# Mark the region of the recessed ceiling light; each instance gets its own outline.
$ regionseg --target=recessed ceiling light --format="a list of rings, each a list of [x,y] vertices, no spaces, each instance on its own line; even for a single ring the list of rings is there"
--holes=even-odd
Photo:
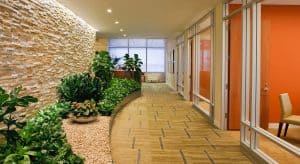
[[[119,21],[115,21],[115,24],[119,24]]]
[[[123,34],[123,37],[127,37],[127,35],[125,34]]]
[[[110,9],[107,9],[108,14],[109,13],[112,13],[112,9],[108,8]]]
[[[124,31],[121,27],[120,31],[123,32]]]

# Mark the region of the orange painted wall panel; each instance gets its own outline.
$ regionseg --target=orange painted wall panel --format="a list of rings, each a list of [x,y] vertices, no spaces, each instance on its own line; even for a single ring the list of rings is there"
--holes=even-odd
[[[201,61],[200,66],[200,87],[199,85],[200,91],[200,95],[206,97],[204,98],[210,99],[210,80],[211,70],[210,72],[211,64],[211,40],[201,40],[200,57]]]
[[[280,118],[280,111],[279,94],[287,92],[290,96],[294,109],[293,113],[300,115],[300,6],[262,6],[262,55],[266,55],[264,61],[262,61],[262,64],[266,64],[267,69],[266,78],[269,84],[269,116],[270,122],[278,122]]]
[[[261,49],[262,57],[262,76],[261,78],[266,80],[261,82],[261,91],[263,91],[264,84],[267,83],[269,88],[268,99],[268,105],[269,111],[268,113],[270,122],[279,122],[280,118],[280,110],[279,94],[284,93],[289,93],[293,106],[293,114],[300,115],[300,6],[262,6],[262,30],[261,41],[262,51]],[[241,31],[242,29],[240,16],[234,16],[230,22],[229,46],[230,52],[230,81],[229,104],[229,128],[232,129],[239,127],[240,113],[240,98],[239,100],[241,89],[240,81],[241,69],[241,46],[242,42]],[[238,6],[235,5],[230,6],[231,11]]]

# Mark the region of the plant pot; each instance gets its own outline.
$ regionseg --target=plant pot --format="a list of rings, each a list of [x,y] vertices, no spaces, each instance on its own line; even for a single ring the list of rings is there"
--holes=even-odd
[[[75,117],[77,116],[70,115],[69,118],[73,121],[71,122],[79,123],[83,123],[81,124],[93,122],[97,120],[97,116],[83,117],[85,116],[79,117]]]

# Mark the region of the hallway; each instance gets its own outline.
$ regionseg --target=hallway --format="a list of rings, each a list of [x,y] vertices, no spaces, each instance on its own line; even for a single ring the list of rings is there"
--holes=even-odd
[[[246,156],[242,154],[239,141],[233,139],[229,132],[222,131],[214,128],[210,125],[207,119],[199,113],[196,109],[192,107],[192,103],[182,100],[178,94],[174,92],[165,84],[143,84],[142,92],[143,96],[130,103],[116,116],[111,135],[112,157],[115,164],[132,163],[185,163],[251,163]]]

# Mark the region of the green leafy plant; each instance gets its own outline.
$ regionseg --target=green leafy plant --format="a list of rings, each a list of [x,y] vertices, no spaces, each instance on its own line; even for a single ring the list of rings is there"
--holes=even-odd
[[[86,100],[82,103],[74,102],[72,102],[71,114],[72,112],[73,116],[78,117],[84,117],[97,116],[98,114],[98,112],[96,106],[96,102],[93,100]]]
[[[112,73],[113,65],[111,57],[109,56],[109,52],[105,51],[99,51],[101,52],[96,52],[95,56],[92,63],[92,69],[95,73],[95,76],[101,79],[104,83],[104,87],[107,88],[112,78]]]
[[[60,85],[58,87],[58,92],[60,96],[60,99],[64,101],[77,102],[82,102],[88,99],[93,99],[97,101],[101,99],[102,97],[103,83],[100,79],[96,77],[94,78],[89,75],[91,74],[86,73],[82,73],[80,74],[68,75],[63,78]]]
[[[99,112],[103,115],[111,115],[112,112],[118,103],[120,103],[123,99],[125,97],[131,93],[135,91],[140,90],[141,86],[140,83],[137,82],[133,80],[113,78],[111,82],[110,87],[105,90],[104,93],[104,99],[100,102],[98,103],[99,107]]]
[[[132,78],[137,81],[140,82],[141,82],[141,78],[142,72],[141,67],[143,63],[139,57],[138,54],[134,54],[134,57],[133,58],[128,55],[130,54],[125,54],[124,59],[124,65],[123,69],[129,72],[130,72],[131,78]]]
[[[17,110],[17,107],[28,107],[30,103],[36,102],[39,100],[38,99],[31,96],[27,96],[19,97],[19,94],[22,88],[23,87],[17,87],[13,89],[10,93],[6,93],[6,92],[1,86],[0,89],[0,122],[4,122],[2,123],[7,127],[1,130],[0,129],[0,134],[4,136],[6,140],[7,147],[11,148],[16,147],[17,143],[20,138],[18,132],[17,134],[17,129],[21,129],[24,127],[25,123],[20,120],[26,115],[19,115],[14,112]]]
[[[25,117],[25,115],[16,113],[18,107],[28,107],[30,103],[38,102],[38,99],[31,96],[24,96],[20,97],[19,94],[22,89],[22,86],[14,88],[9,94],[0,86],[0,122],[6,126],[0,130],[0,134],[4,136],[5,142],[0,145],[0,163],[11,163],[12,160],[20,162],[26,163],[30,162],[29,156],[31,152],[22,146],[22,138],[19,134],[17,130],[21,129],[27,124],[21,120]]]
[[[67,142],[65,134],[62,128],[62,115],[63,115],[70,110],[70,104],[66,103],[58,103],[53,106],[50,106],[46,109],[39,111],[37,115],[33,118],[28,121],[26,126],[20,131],[20,135],[22,138],[24,147],[27,147],[29,151],[30,149],[31,155],[30,155],[32,163],[75,163],[82,164],[84,160],[72,152],[71,146]]]
[[[141,82],[141,78],[142,72],[141,67],[143,63],[139,57],[138,54],[134,54],[134,59],[133,57],[134,63],[134,71],[135,69],[134,76],[134,80],[138,82]]]

